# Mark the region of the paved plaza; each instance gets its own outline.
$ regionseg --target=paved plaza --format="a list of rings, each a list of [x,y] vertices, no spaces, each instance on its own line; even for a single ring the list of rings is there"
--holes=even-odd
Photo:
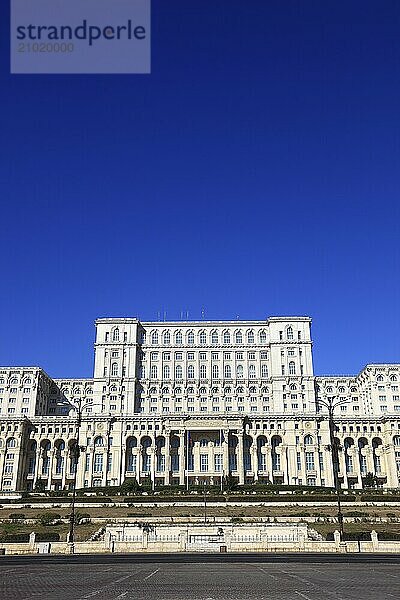
[[[136,557],[131,555],[123,557],[114,556],[46,557],[0,557],[0,598],[6,600],[29,600],[37,598],[43,600],[227,600],[367,600],[388,600],[400,597],[400,585],[399,558],[378,556],[369,558],[345,557],[240,557],[236,556],[158,557]]]

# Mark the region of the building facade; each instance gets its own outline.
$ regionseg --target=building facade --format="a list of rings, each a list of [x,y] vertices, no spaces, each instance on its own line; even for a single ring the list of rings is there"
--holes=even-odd
[[[64,490],[73,487],[75,464],[73,449],[78,443],[80,450],[76,479],[79,488],[122,484],[127,478],[158,485],[220,484],[228,475],[239,483],[268,482],[287,484],[333,486],[327,415],[318,401],[333,397],[341,403],[335,414],[336,434],[340,442],[340,480],[343,487],[362,488],[367,474],[373,473],[379,486],[391,488],[398,487],[400,478],[400,364],[369,364],[356,376],[314,376],[310,317],[271,317],[264,321],[143,322],[133,318],[106,318],[96,320],[94,377],[86,379],[52,379],[39,367],[0,367],[0,483],[2,492],[35,489]]]

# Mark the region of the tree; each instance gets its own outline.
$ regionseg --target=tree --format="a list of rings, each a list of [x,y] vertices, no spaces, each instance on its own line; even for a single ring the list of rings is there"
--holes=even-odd
[[[46,488],[46,483],[45,481],[41,479],[37,479],[37,480],[34,487],[34,491],[37,492],[45,492]]]
[[[40,516],[38,520],[41,525],[44,526],[48,526],[53,525],[60,521],[61,517],[61,515],[50,511],[46,511]]]
[[[136,478],[126,478],[120,487],[120,492],[124,494],[132,494],[136,493],[140,490],[140,486],[137,481]]]
[[[372,472],[368,472],[364,478],[363,480],[364,482],[364,487],[369,488],[373,488],[377,487],[378,481],[377,482],[377,478]]]

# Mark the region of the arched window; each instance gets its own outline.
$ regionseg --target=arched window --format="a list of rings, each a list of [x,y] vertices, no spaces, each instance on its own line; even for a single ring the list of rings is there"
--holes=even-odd
[[[113,362],[111,366],[111,376],[113,377],[118,376],[118,363],[114,362]]]
[[[201,331],[199,335],[199,341],[200,345],[206,345],[207,341],[207,337],[205,331]]]
[[[31,380],[32,379],[28,378],[24,381],[25,385],[29,385],[31,384]]]
[[[264,378],[268,378],[268,366],[264,364],[261,367],[261,377]]]
[[[176,395],[180,395],[182,392],[182,388],[180,387],[176,387],[174,391],[175,396]]]
[[[396,446],[400,446],[400,435],[397,435],[393,437],[393,444]]]
[[[290,361],[289,364],[289,375],[296,375],[296,368],[295,363],[294,361]]]
[[[16,446],[16,439],[14,438],[9,438],[6,443],[6,447],[9,448],[15,448]]]
[[[230,333],[229,331],[225,331],[223,335],[223,343],[226,344],[230,344],[231,342],[231,338]]]
[[[267,340],[267,336],[265,331],[261,331],[259,334],[259,341],[261,345],[266,344]]]
[[[183,340],[182,336],[182,332],[181,331],[177,331],[175,334],[175,344],[178,345],[182,345]]]
[[[247,332],[247,344],[254,344],[255,339],[254,336],[254,332],[251,330]]]
[[[345,393],[345,388],[342,386],[338,388],[338,391],[341,393]]]
[[[94,442],[94,446],[97,447],[103,447],[104,445],[104,440],[102,436],[99,436],[95,438]]]
[[[18,383],[18,379],[17,378],[13,378],[10,380],[10,384],[16,384]]]
[[[382,375],[378,375],[377,377],[377,381],[382,382],[384,378],[383,377]]]
[[[224,367],[224,377],[227,379],[231,379],[232,375],[231,365],[227,364]]]
[[[146,369],[144,365],[143,364],[140,368],[140,378],[145,379],[146,377]]]
[[[205,379],[207,378],[207,374],[206,365],[201,365],[200,368],[200,379]]]
[[[157,379],[157,366],[155,365],[153,365],[151,366],[150,377],[153,379]]]
[[[213,345],[217,345],[218,343],[218,333],[215,331],[213,331],[211,335],[211,344]]]
[[[206,394],[207,392],[206,388],[205,387],[201,387],[199,391],[201,395],[202,394]]]
[[[182,379],[182,366],[180,365],[176,365],[175,370],[175,378],[178,379]]]
[[[237,378],[243,378],[243,365],[237,365],[236,374],[237,374]]]
[[[194,331],[189,331],[187,335],[187,344],[190,345],[194,345],[195,341]]]
[[[114,328],[113,335],[113,340],[114,342],[118,342],[120,338],[119,334],[119,330],[117,327],[115,330]]]
[[[151,344],[154,345],[158,345],[158,333],[157,331],[153,331],[151,335]]]
[[[189,365],[187,369],[187,377],[190,379],[194,379],[195,375],[194,367],[193,365]]]
[[[249,378],[251,379],[255,379],[256,377],[256,369],[254,364],[250,364],[249,367]]]
[[[200,447],[207,447],[208,445],[208,440],[206,438],[202,438],[200,441]]]
[[[235,343],[238,344],[243,344],[243,338],[242,333],[241,331],[237,331],[235,334]]]
[[[163,368],[163,378],[165,379],[169,379],[170,377],[170,369],[169,365],[164,365]]]
[[[304,444],[307,445],[312,445],[313,443],[313,437],[310,435],[306,435],[304,439]]]
[[[163,344],[166,345],[170,345],[171,339],[170,333],[169,331],[165,331],[163,334]]]
[[[390,381],[392,382],[396,382],[397,380],[397,379],[396,375],[392,375],[391,377],[390,375]]]
[[[212,367],[212,378],[214,379],[218,379],[219,377],[219,369],[218,365],[215,365],[215,363]]]
[[[290,326],[289,326],[286,331],[288,341],[289,340],[293,340],[294,338],[293,332],[293,328]]]

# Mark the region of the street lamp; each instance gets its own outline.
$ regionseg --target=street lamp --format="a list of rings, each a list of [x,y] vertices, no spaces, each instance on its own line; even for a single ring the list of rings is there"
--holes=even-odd
[[[328,418],[330,438],[330,446],[327,447],[331,451],[332,459],[332,465],[334,480],[334,485],[337,499],[338,517],[341,541],[343,541],[344,534],[343,517],[340,498],[341,488],[339,480],[339,447],[335,435],[334,411],[337,407],[348,403],[350,401],[346,399],[340,400],[336,400],[337,396],[331,396],[324,399],[317,399],[317,405],[325,407],[328,412]]]
[[[82,421],[82,415],[85,408],[89,406],[93,408],[94,404],[90,401],[83,403],[83,399],[79,398],[74,405],[71,406],[72,410],[75,410],[77,414],[76,429],[76,438],[70,448],[70,453],[72,461],[73,469],[72,495],[71,508],[71,512],[69,522],[69,528],[68,541],[70,545],[70,552],[74,554],[74,538],[75,516],[76,488],[79,459],[81,452],[85,447],[79,445],[80,429]],[[109,442],[111,426],[115,419],[114,417],[109,420],[108,433],[106,465],[106,470],[108,467],[108,458],[110,450],[110,444]],[[60,405],[64,406],[66,405],[60,402]]]

